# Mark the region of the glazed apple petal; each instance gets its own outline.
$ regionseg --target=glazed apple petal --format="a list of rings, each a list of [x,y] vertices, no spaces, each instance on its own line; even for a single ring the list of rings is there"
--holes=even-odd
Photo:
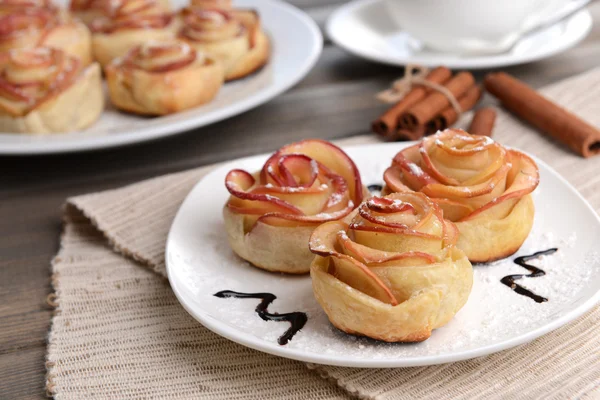
[[[387,198],[379,197],[374,197],[366,201],[365,207],[371,211],[380,213],[389,214],[403,212],[410,212],[414,214],[416,208],[411,204],[398,199],[395,199],[391,197]]]
[[[337,254],[336,246],[337,236],[338,232],[347,230],[348,224],[342,221],[336,220],[337,221],[327,222],[319,226],[319,228],[314,231],[309,240],[309,249],[315,254],[325,257],[333,254]]]
[[[448,199],[443,199],[433,199],[438,206],[442,209],[444,218],[445,218],[451,221],[457,221],[467,216],[473,212],[476,208],[460,202]]]
[[[184,18],[184,26],[182,30],[182,35],[193,40],[203,42],[217,42],[237,37],[240,33],[242,24],[228,11],[212,9],[200,9],[192,7],[183,10]]]
[[[271,184],[255,186],[251,191],[253,193],[270,195],[278,198],[290,204],[301,210],[304,215],[331,214],[348,208],[353,209],[355,204],[349,199],[348,187],[342,177],[336,175],[329,177],[319,174],[320,178],[315,180],[310,187],[296,186],[278,186]]]
[[[539,171],[535,162],[529,157],[523,153],[513,150],[509,150],[508,153],[512,167],[507,177],[507,189],[505,194],[516,191],[528,193],[532,192],[539,185]]]
[[[406,186],[402,179],[403,179],[403,173],[400,168],[394,165],[395,166],[388,167],[384,173],[383,179],[387,186],[384,190],[392,192],[409,192],[414,190],[407,186]]]
[[[403,150],[394,157],[393,163],[390,169],[394,170],[394,173],[386,171],[384,175],[384,179],[389,186],[406,186],[417,191],[426,185],[439,182],[420,167],[419,153],[420,154],[418,145],[415,145]],[[397,180],[402,181],[402,183],[396,182]],[[389,178],[392,182],[387,182]]]
[[[375,261],[365,264],[369,267],[409,267],[422,266],[434,263],[438,261],[439,257],[427,253],[414,251],[410,252],[401,253],[379,261]]]
[[[358,210],[359,218],[354,220],[354,225],[363,229],[376,228],[384,228],[400,231],[413,231],[431,235],[441,237],[444,229],[442,212],[439,208],[422,194],[411,192],[412,193],[391,194],[383,198],[374,197],[370,199],[361,205]]]
[[[476,173],[470,178],[462,181],[462,185],[468,186],[476,184],[487,180],[499,173],[506,161],[506,150],[497,144],[487,151],[486,157],[489,159],[487,165],[483,168],[475,169]]]
[[[339,148],[331,143],[325,141],[314,139],[302,141],[283,147],[274,155],[270,158],[278,158],[282,155],[289,154],[303,154],[318,162],[332,172],[342,177],[347,184],[349,189],[351,200],[357,205],[361,203],[363,195],[361,179],[357,168],[353,161]],[[262,171],[270,165],[269,160]]]
[[[460,221],[465,221],[484,218],[502,219],[509,215],[513,208],[522,197],[532,192],[539,185],[539,174],[537,166],[531,158],[522,153],[512,150],[508,151],[512,166],[507,178],[509,184],[507,190],[500,196],[494,199],[468,216],[462,218]]]
[[[122,64],[130,68],[135,68],[150,72],[166,72],[186,67],[196,61],[202,62],[202,55],[198,54],[190,45],[184,42],[161,42],[149,41],[129,52],[124,58]]]
[[[304,192],[300,191],[291,193],[284,193],[276,194],[276,196],[287,203],[292,204],[301,211],[301,215],[315,215],[321,212],[321,211],[325,206],[330,195],[330,190]]]
[[[422,161],[421,165],[426,172],[441,183],[454,186],[469,186],[487,181],[504,164],[505,150],[498,144],[486,137],[472,137],[460,134],[454,138],[450,137],[446,142],[443,138],[448,135],[444,133],[424,139],[420,147]]]
[[[278,161],[278,169],[280,174],[285,181],[286,185],[290,187],[309,187],[313,185],[319,173],[319,167],[318,163],[307,156],[302,154],[289,154],[281,157]]]
[[[442,238],[437,236],[422,233],[411,230],[403,230],[396,228],[391,228],[370,226],[366,226],[358,224],[350,224],[349,231],[356,242],[375,249],[385,251],[403,252],[412,251],[420,251],[435,254],[442,248]]]
[[[430,184],[423,187],[421,191],[427,195],[434,198],[463,199],[472,199],[487,196],[490,198],[476,201],[474,203],[485,203],[505,191],[506,177],[511,167],[509,164],[504,164],[491,178],[484,182],[471,186],[450,186],[439,183]]]
[[[289,226],[291,227],[299,225],[313,225],[331,221],[335,221],[345,217],[353,210],[353,206],[349,205],[345,209],[329,213],[322,213],[311,216],[305,215],[296,215],[281,213],[271,213],[260,216],[259,221],[266,224],[276,226]]]
[[[448,220],[443,220],[444,225],[443,238],[443,245],[445,248],[453,246],[456,244],[459,238],[460,232],[455,224]]]
[[[331,256],[330,263],[329,273],[349,286],[378,300],[384,303],[394,306],[398,304],[398,302],[388,287],[372,272],[364,265],[351,257],[341,254]]]
[[[266,194],[256,194],[249,191],[256,182],[253,176],[247,172],[242,170],[232,170],[227,175],[225,180],[227,189],[232,195],[229,204],[230,208],[236,212],[253,214],[262,213],[265,209],[271,212],[283,211],[298,215],[302,213],[298,208],[276,197]]]
[[[432,255],[422,252],[411,251],[403,253],[383,251],[372,248],[352,241],[344,231],[338,231],[336,237],[342,253],[348,255],[369,266],[373,265],[379,265],[390,262],[389,264],[395,266],[418,265],[435,262],[436,258]]]

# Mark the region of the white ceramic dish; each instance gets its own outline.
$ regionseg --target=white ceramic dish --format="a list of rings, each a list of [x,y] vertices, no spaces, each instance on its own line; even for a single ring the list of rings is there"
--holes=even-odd
[[[521,64],[546,58],[564,51],[574,46],[586,37],[592,26],[592,18],[588,10],[583,10],[556,24],[520,39],[508,52],[498,54],[478,55],[461,55],[436,51],[422,48],[419,43],[406,32],[398,31],[397,26],[388,14],[383,0],[359,0],[343,5],[334,12],[327,21],[326,30],[328,37],[337,45],[357,56],[381,63],[404,66],[410,64],[433,66],[445,65],[450,68],[481,69]]]
[[[239,7],[255,8],[259,11],[264,28],[271,40],[273,49],[270,61],[262,70],[244,79],[226,84],[212,102],[204,106],[168,116],[152,118],[142,117],[119,112],[107,103],[107,108],[96,124],[82,132],[48,135],[29,135],[0,133],[0,154],[32,154],[70,152],[120,146],[172,135],[191,129],[207,125],[241,113],[264,103],[280,94],[295,84],[307,74],[316,62],[322,50],[322,36],[318,27],[313,20],[297,8],[277,0],[235,0],[234,4]],[[175,0],[171,3],[178,8],[188,3],[187,0]],[[57,3],[64,5],[64,0]]]
[[[220,335],[251,348],[280,356],[309,362],[354,367],[401,367],[437,364],[462,360],[485,355],[525,343],[553,330],[580,316],[600,300],[600,252],[596,249],[600,239],[600,219],[582,197],[561,177],[544,163],[539,161],[541,184],[534,194],[536,213],[533,231],[517,255],[529,254],[557,246],[559,252],[531,262],[546,270],[546,276],[521,280],[520,284],[539,294],[549,298],[549,302],[539,304],[514,292],[500,282],[501,276],[528,272],[512,262],[513,257],[493,264],[476,266],[474,270],[474,287],[467,304],[448,325],[435,331],[428,341],[416,344],[387,344],[347,335],[333,328],[313,296],[309,276],[290,276],[265,272],[251,266],[234,255],[228,245],[222,219],[221,210],[228,197],[224,184],[225,175],[231,168],[242,168],[252,171],[259,169],[268,156],[262,155],[231,162],[213,171],[197,184],[182,205],[172,225],[167,243],[166,260],[169,279],[176,296],[187,311],[205,326]],[[221,290],[248,292],[272,292],[278,297],[269,308],[269,312],[305,311],[308,315],[307,325],[285,346],[277,345],[277,339],[290,325],[286,323],[262,321],[254,311],[259,299],[219,299],[212,295]],[[405,144],[379,144],[346,148],[347,152],[355,161],[366,184],[381,183],[383,172],[392,158]]]

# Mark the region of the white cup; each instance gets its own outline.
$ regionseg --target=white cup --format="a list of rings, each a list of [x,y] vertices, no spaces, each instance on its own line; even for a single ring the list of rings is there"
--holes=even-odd
[[[438,51],[457,53],[496,53],[505,51],[513,45],[523,33],[542,23],[564,6],[568,0],[385,0],[391,16],[403,31],[407,32],[427,46]]]

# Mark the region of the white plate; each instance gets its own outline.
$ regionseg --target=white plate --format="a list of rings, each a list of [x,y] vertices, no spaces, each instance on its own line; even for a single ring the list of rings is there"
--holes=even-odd
[[[196,185],[182,205],[174,221],[167,241],[166,260],[169,279],[175,294],[186,310],[206,327],[220,335],[251,348],[284,357],[315,363],[355,367],[400,367],[428,365],[455,361],[486,355],[530,341],[576,318],[592,307],[600,299],[600,219],[582,197],[561,177],[543,162],[539,161],[541,184],[534,194],[536,213],[533,231],[517,255],[528,254],[558,246],[559,252],[532,262],[546,271],[546,276],[521,280],[520,284],[549,299],[547,303],[538,303],[514,292],[500,282],[501,277],[510,274],[528,272],[511,261],[514,257],[489,265],[474,266],[474,287],[466,305],[446,327],[434,331],[430,339],[419,344],[388,344],[344,334],[331,326],[312,294],[310,276],[290,276],[268,273],[253,267],[233,254],[227,242],[221,214],[222,208],[228,197],[224,184],[225,175],[231,168],[242,168],[252,171],[259,169],[268,156],[262,155],[232,162],[210,173]],[[273,293],[278,297],[269,308],[269,312],[305,311],[308,315],[307,325],[285,346],[277,345],[277,339],[290,325],[286,323],[262,321],[254,311],[259,299],[218,299],[212,295],[221,290]],[[403,144],[378,144],[346,148],[348,153],[355,161],[366,184],[381,182],[384,169]]]
[[[563,21],[522,39],[508,52],[500,54],[472,56],[438,52],[426,49],[419,50],[416,40],[412,38],[405,32],[399,31],[389,16],[382,0],[361,0],[349,3],[337,9],[329,18],[326,25],[327,36],[336,44],[352,54],[374,61],[394,65],[415,64],[429,66],[445,65],[450,68],[458,68],[479,69],[521,64],[549,57],[573,47],[587,36],[592,26],[592,18],[588,10],[582,10]]]
[[[311,18],[297,8],[277,0],[235,0],[234,4],[239,7],[255,8],[259,11],[264,28],[271,40],[273,49],[270,61],[262,70],[244,79],[226,84],[212,102],[204,106],[172,115],[152,118],[136,116],[119,112],[107,103],[107,108],[98,122],[85,131],[72,133],[48,135],[28,135],[0,133],[0,154],[32,154],[70,152],[119,146],[167,136],[210,124],[241,113],[268,101],[294,85],[310,71],[320,55],[323,40],[319,28]],[[188,4],[187,0],[176,0],[171,2],[176,8]],[[66,1],[58,1],[63,5]]]

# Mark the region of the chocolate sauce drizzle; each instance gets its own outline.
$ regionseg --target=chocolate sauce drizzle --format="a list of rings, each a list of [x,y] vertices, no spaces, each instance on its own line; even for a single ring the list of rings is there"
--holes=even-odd
[[[368,185],[368,187],[367,187],[370,192],[381,192],[383,188],[384,187],[380,184],[370,184],[372,185]]]
[[[531,272],[531,274],[518,274],[505,276],[501,280],[502,283],[509,287],[518,294],[526,296],[532,299],[538,303],[547,302],[547,298],[540,296],[521,286],[514,282],[525,277],[531,277],[531,278],[544,276],[546,272],[541,269],[526,263],[529,261],[540,257],[541,256],[555,253],[559,249],[555,248],[553,248],[546,250],[537,252],[531,255],[522,256],[515,259],[514,262],[524,268],[525,268]]]
[[[274,313],[269,313],[267,310],[268,306],[277,298],[274,294],[268,293],[244,293],[227,290],[214,293],[214,296],[221,298],[253,298],[262,300],[256,308],[255,311],[264,321],[285,321],[290,322],[291,326],[283,335],[279,337],[278,342],[281,345],[285,345],[292,339],[295,334],[303,328],[307,321],[307,314],[303,312],[294,312],[282,314]]]

